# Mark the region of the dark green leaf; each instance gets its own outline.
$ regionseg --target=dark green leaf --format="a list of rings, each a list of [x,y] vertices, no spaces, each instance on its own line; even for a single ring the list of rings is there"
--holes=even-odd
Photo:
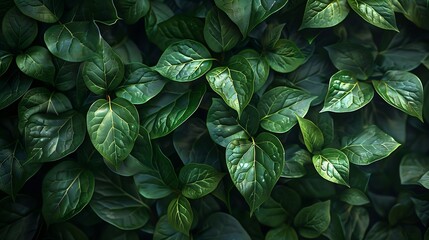
[[[116,23],[120,18],[119,18],[117,10],[113,0],[93,0],[89,2],[87,2],[88,6],[90,6],[92,15],[94,20],[102,23],[108,25],[112,25]]]
[[[412,73],[401,71],[388,71],[381,80],[372,82],[376,91],[387,103],[400,110],[410,115],[418,118],[423,122],[423,88],[422,84],[420,80],[417,76]]]
[[[236,25],[231,21],[225,13],[221,11],[216,8],[212,8],[207,14],[204,27],[204,38],[209,48],[215,52],[225,52],[232,49],[241,39],[240,31]]]
[[[54,225],[49,226],[48,234],[47,235],[46,240],[88,240],[88,238],[84,232],[80,229],[74,225],[68,222],[63,222],[65,223],[52,224]]]
[[[269,230],[266,235],[265,240],[298,240],[298,236],[295,230],[295,229],[288,225],[285,225],[285,224],[281,226],[280,227]]]
[[[306,150],[302,149],[299,146],[295,145],[291,145],[293,146],[289,146],[286,152],[285,165],[281,176],[287,178],[298,178],[302,177],[306,174],[306,170],[304,166],[306,164],[311,162],[312,157],[310,153]]]
[[[70,62],[79,62],[87,60],[95,56],[99,48],[101,48],[102,40],[99,30],[96,24],[92,22],[72,22],[64,24],[52,26],[44,32],[44,40],[50,52],[57,57]]]
[[[126,39],[122,40],[119,44],[112,46],[112,47],[116,54],[120,57],[121,61],[125,64],[128,64],[137,62],[141,62],[143,61],[141,52],[135,42],[127,37]]]
[[[23,49],[29,47],[36,37],[38,32],[38,26],[36,21],[24,15],[20,12],[18,8],[14,7],[7,11],[3,19],[2,24],[2,31],[4,39],[9,47],[16,50]]]
[[[331,220],[330,213],[330,199],[329,201],[320,202],[304,208],[299,211],[294,220],[294,224],[298,229],[300,235],[306,238],[315,238],[321,235],[324,231],[328,229]]]
[[[392,138],[392,137],[382,131],[375,125],[370,125],[372,126],[367,127],[357,135],[352,137],[346,138],[341,149],[347,156],[350,162],[354,164],[361,165],[367,165],[382,159],[388,156],[401,145]]]
[[[282,36],[283,29],[285,26],[285,24],[268,24],[268,25],[265,30],[261,40],[261,43],[264,49],[269,49],[273,48],[278,41]]]
[[[139,240],[139,238],[138,231],[127,231],[119,229],[111,225],[109,225],[104,229],[101,235],[100,240]]]
[[[283,208],[281,204],[270,197],[255,211],[255,215],[257,219],[260,223],[273,228],[281,226],[288,218],[288,212]]]
[[[64,2],[57,0],[15,0],[15,3],[21,12],[30,17],[42,22],[51,23],[57,22],[61,17],[63,13],[64,9]]]
[[[13,103],[28,91],[32,83],[32,80],[23,74],[18,72],[4,75],[0,81],[0,109],[6,108],[8,106]]]
[[[178,197],[173,199],[170,203],[168,207],[168,212],[167,216],[168,218],[168,222],[178,231],[183,233],[188,236],[189,236],[189,231],[190,231],[193,220],[193,212],[191,206],[189,202],[184,196],[180,195]]]
[[[147,66],[143,64],[139,63],[133,63],[131,64],[125,65],[125,73],[124,82],[121,87],[116,90],[116,96],[126,99],[134,104],[142,104],[148,101],[157,95],[163,88],[166,83],[166,79],[153,70]]]
[[[400,225],[395,226],[391,226],[385,222],[383,222],[379,221],[372,225],[372,226],[366,235],[365,240],[373,240],[384,239],[388,240],[403,239],[408,239],[401,230],[402,230]]]
[[[327,95],[326,95],[322,111],[328,111],[340,113],[346,112],[350,112],[355,111],[363,107],[371,101],[374,95],[374,91],[372,87],[369,83],[358,81],[355,76],[354,73],[346,70],[342,70],[334,74],[330,79]]]
[[[51,55],[47,49],[43,47],[37,46],[33,46],[28,49],[24,53],[17,56],[16,59],[16,63],[18,67],[22,72],[31,77],[38,80],[52,84],[54,82],[55,72],[55,67],[52,61]]]
[[[252,29],[265,20],[270,16],[276,12],[277,12],[283,8],[288,2],[288,0],[252,0],[252,8],[251,15],[249,21],[249,26],[248,31],[249,33]]]
[[[227,14],[230,19],[237,25],[243,36],[246,36],[250,29],[249,30],[249,25],[251,17],[252,7],[252,3],[250,3],[250,5],[248,0],[236,0],[232,1],[222,0],[216,0],[214,1],[217,7]]]
[[[196,235],[195,240],[212,240],[210,239],[223,240],[237,239],[244,240],[250,240],[251,238],[242,226],[239,221],[238,221],[232,216],[228,214],[220,212],[218,212],[211,215],[206,219],[204,221],[202,227],[201,226],[202,231]]]
[[[143,127],[148,130],[152,139],[163,137],[171,132],[181,125],[185,121],[197,110],[206,91],[205,85],[201,84],[195,86],[191,88],[187,85],[174,83],[166,85],[163,92],[143,105],[139,110],[142,128]]]
[[[324,145],[324,137],[322,132],[317,125],[316,125],[311,121],[297,116],[297,118],[303,138],[305,144],[309,152],[313,153],[314,152],[320,151]]]
[[[240,116],[243,111],[250,101],[254,91],[254,77],[252,68],[249,62],[243,56],[235,56],[227,66],[214,68],[205,75],[212,89],[219,95],[220,95],[227,105],[236,110],[239,116]]]
[[[183,82],[187,82],[195,80],[199,78],[209,71],[212,65],[213,58],[212,60],[210,53],[205,46],[198,42],[193,40],[183,40],[171,44],[162,54],[157,64],[154,69],[160,73],[163,76],[174,81]]]
[[[201,198],[208,194],[212,192],[216,189],[224,174],[221,173],[211,166],[204,164],[190,163],[181,168],[179,176],[180,183],[182,184],[182,194],[186,197],[192,199],[196,199]]]
[[[429,171],[429,158],[425,156],[411,153],[404,156],[401,161],[399,168],[399,173],[401,181],[401,184],[408,185],[412,184],[415,185],[421,185],[420,181]]]
[[[319,174],[321,176],[325,179],[329,181],[347,186],[349,186],[349,161],[347,157],[344,153],[339,150],[331,148],[326,148],[321,151],[320,154],[314,155],[312,159],[314,166],[316,170]]]
[[[117,9],[120,18],[121,17],[128,24],[132,24],[136,23],[139,19],[145,16],[148,12],[150,8],[150,1],[148,0],[114,0],[115,5]]]
[[[389,0],[380,0],[376,1],[370,0],[347,0],[351,8],[360,16],[366,21],[373,25],[383,29],[390,30],[399,31],[396,25],[396,20],[395,15],[393,9]]]
[[[117,98],[113,100],[100,99],[93,103],[87,113],[87,127],[90,138],[94,146],[100,153],[103,157],[117,167],[131,152],[139,132],[139,116],[137,110],[131,103],[124,99],[120,98]]]
[[[38,162],[46,162],[58,160],[72,153],[82,144],[85,137],[86,130],[85,127],[85,119],[81,114],[74,110],[70,110],[59,115],[48,113],[38,113],[30,116],[24,128],[26,149],[29,159]]]
[[[257,209],[263,202],[267,200],[274,186],[280,177],[284,164],[284,149],[280,141],[274,135],[267,133],[262,133],[251,141],[242,139],[236,139],[230,142],[227,146],[226,152],[227,166],[234,184],[243,196],[250,207],[251,213]]]
[[[415,198],[411,198],[412,201],[414,205],[415,212],[418,217],[423,225],[427,227],[429,223],[429,201],[427,201]]]
[[[13,54],[2,50],[0,50],[0,76],[1,76],[8,70],[10,65],[12,62],[13,58]]]
[[[292,72],[300,66],[305,63],[306,59],[305,56],[297,46],[295,43],[290,40],[284,39],[280,39],[272,48],[265,52],[265,56],[270,66],[273,70],[281,73],[285,73]]]
[[[183,233],[179,232],[174,228],[172,226],[168,221],[168,219],[166,215],[165,215],[160,218],[159,219],[156,225],[155,232],[154,230],[153,240],[190,240],[191,238]]]
[[[262,116],[261,121],[261,126],[266,130],[277,133],[284,133],[290,130],[297,122],[297,116],[302,117],[306,115],[311,103],[316,97],[310,95],[300,90],[287,87],[277,87],[272,89],[264,94],[258,104],[258,110]]]
[[[259,53],[252,49],[246,49],[236,54],[242,56],[250,63],[253,72],[254,78],[254,92],[256,92],[262,88],[268,79],[270,67],[267,61],[263,56],[263,55]]]
[[[337,212],[343,227],[343,230],[345,235],[345,239],[350,239],[363,240],[370,223],[370,219],[368,211],[362,207],[351,207],[345,204],[344,208],[338,209]]]
[[[53,62],[55,66],[57,72],[54,80],[53,84],[57,90],[62,91],[68,91],[74,88],[75,87],[79,77],[80,77],[80,64],[78,63],[74,63],[65,61],[61,59],[54,57]]]
[[[367,196],[361,190],[354,188],[348,188],[350,189],[346,189],[341,193],[340,198],[340,200],[347,203],[351,205],[358,206],[367,204],[370,202]]]
[[[325,28],[332,27],[338,24],[344,20],[347,16],[350,10],[346,0],[308,0],[306,6],[301,27],[301,29],[308,28]]]

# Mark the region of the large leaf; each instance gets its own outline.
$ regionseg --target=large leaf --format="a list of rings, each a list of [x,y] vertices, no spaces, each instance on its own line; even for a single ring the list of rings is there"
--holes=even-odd
[[[247,36],[247,34],[249,31],[249,24],[251,16],[252,8],[252,3],[247,0],[235,0],[231,1],[225,0],[216,0],[214,1],[217,7],[227,14],[230,19],[237,25],[243,36]]]
[[[265,52],[265,56],[270,66],[273,70],[281,73],[285,73],[292,72],[305,62],[306,59],[305,56],[297,46],[295,43],[290,40],[284,39],[280,39],[272,48]]]
[[[95,179],[93,174],[88,170],[83,168],[73,161],[64,161],[52,168],[44,177],[42,187],[43,201],[42,212],[45,219],[49,224],[68,220],[80,212],[91,200],[94,190]]]
[[[38,32],[38,26],[36,21],[24,15],[20,12],[18,8],[14,7],[8,10],[3,18],[2,25],[2,36],[9,47],[13,49],[20,50],[29,47],[36,37]]]
[[[384,158],[388,156],[396,149],[401,145],[392,138],[392,137],[385,133],[376,126],[375,125],[371,125],[353,137],[345,138],[343,145],[341,149],[347,156],[350,162],[354,164],[361,165],[367,165]]]
[[[240,116],[244,109],[251,100],[254,90],[254,77],[252,68],[249,62],[243,56],[235,56],[227,66],[214,68],[209,72],[206,75],[207,80],[214,91],[221,96],[227,105],[236,110],[239,116]]]
[[[87,127],[90,138],[94,146],[104,158],[116,166],[128,156],[132,150],[139,131],[139,116],[137,110],[131,103],[124,99],[120,98],[112,100],[99,99],[92,104],[87,113]]]
[[[252,0],[252,8],[251,15],[249,21],[249,25],[248,32],[249,32],[258,25],[268,18],[268,17],[282,9],[288,2],[288,0]]]
[[[341,184],[349,187],[349,161],[346,155],[341,151],[336,149],[330,148],[325,148],[318,154],[314,155],[312,159],[314,166],[316,170],[319,174],[321,176],[325,179],[334,183]]]
[[[209,71],[212,65],[213,60],[210,53],[205,46],[198,42],[193,40],[183,40],[171,44],[162,54],[157,64],[154,69],[160,73],[163,76],[174,81],[183,82],[193,81],[199,78]]]
[[[88,88],[90,90],[96,94],[105,94],[110,91],[115,89],[121,82],[124,76],[124,66],[121,60],[117,54],[116,54],[106,41],[102,41],[102,46],[95,56],[90,59],[83,64],[82,74],[85,84]]]
[[[304,117],[308,112],[311,102],[317,97],[312,96],[301,90],[287,87],[276,87],[265,93],[260,100],[257,107],[261,115],[261,124],[262,128],[275,133],[284,133],[290,130],[297,122],[297,117]]]
[[[423,88],[422,84],[420,80],[417,76],[412,73],[401,71],[388,71],[381,80],[372,82],[376,91],[387,103],[400,110],[410,115],[418,118],[423,122]]]
[[[376,0],[378,1],[370,0],[347,0],[351,8],[366,21],[373,25],[383,29],[392,30],[398,31],[396,24],[396,20],[394,11],[389,0]]]
[[[0,50],[0,76],[1,76],[8,70],[10,65],[12,62],[14,55],[11,53],[6,51]]]
[[[280,141],[274,135],[267,133],[262,133],[251,141],[242,139],[237,139],[230,142],[227,146],[226,152],[227,166],[232,179],[237,188],[244,197],[250,207],[251,213],[257,209],[263,202],[267,200],[274,186],[280,177],[284,164],[284,149]]]
[[[300,235],[306,238],[315,238],[321,235],[324,231],[328,229],[331,220],[330,213],[330,200],[322,202],[319,202],[304,208],[299,211],[294,220],[294,224],[298,229]]]
[[[64,24],[52,26],[44,32],[44,40],[48,49],[54,55],[64,60],[72,62],[79,62],[87,60],[95,56],[102,43],[102,39],[98,28],[96,24],[92,22],[72,22]]]
[[[144,128],[148,130],[152,139],[163,137],[171,132],[178,127],[192,115],[197,109],[206,91],[205,85],[201,84],[194,86],[196,87],[191,88],[187,85],[175,83],[166,85],[162,93],[143,105],[139,110],[141,123]]]
[[[116,96],[126,99],[134,104],[142,104],[148,101],[157,95],[163,88],[166,83],[166,79],[153,70],[149,67],[143,64],[139,63],[132,63],[125,66],[125,71],[124,82],[121,87],[116,90]]]
[[[399,168],[399,173],[401,181],[401,184],[408,185],[422,185],[421,179],[425,177],[429,171],[429,158],[425,156],[411,153],[404,156],[401,161]]]
[[[184,196],[180,195],[178,197],[173,199],[168,206],[167,216],[168,218],[168,222],[178,231],[183,233],[188,236],[189,236],[189,232],[194,218],[193,213],[191,206],[189,202]]]
[[[172,226],[168,221],[168,219],[166,215],[160,217],[155,227],[155,230],[153,236],[153,240],[190,240],[191,238],[183,233],[178,231],[174,228]]]
[[[42,22],[51,23],[57,22],[61,17],[63,13],[64,9],[64,2],[56,0],[15,0],[14,2],[21,12],[30,17]]]
[[[231,21],[225,13],[213,7],[207,14],[204,27],[204,38],[209,48],[215,52],[225,52],[232,49],[241,39],[240,31],[236,25]]]
[[[374,95],[374,90],[370,84],[362,81],[358,81],[352,71],[343,70],[334,74],[330,79],[328,90],[327,94],[324,101],[324,105],[322,111],[328,111],[340,113],[345,112],[350,112],[355,111],[363,107],[371,101]]]
[[[261,53],[259,53],[252,49],[246,49],[238,53],[238,55],[243,56],[250,64],[253,71],[254,79],[254,92],[256,92],[262,88],[266,82],[268,80],[270,67],[267,61],[263,56]]]
[[[55,75],[55,67],[52,61],[51,55],[47,49],[43,47],[37,46],[33,46],[28,49],[24,53],[17,56],[16,59],[16,63],[18,67],[22,72],[31,77],[38,80],[49,83],[53,83]]]
[[[99,172],[96,174],[95,189],[90,205],[93,211],[103,220],[123,230],[129,230],[138,229],[144,226],[148,221],[150,217],[150,212],[149,208],[140,197],[132,178],[121,177],[115,174],[110,173],[106,171],[107,172]]]
[[[14,73],[8,73],[1,78],[0,85],[0,109],[5,108],[14,102],[27,92],[30,87],[32,83],[32,80],[23,74],[17,71]]]
[[[212,213],[208,218],[204,219],[201,232],[196,234],[195,240],[209,240],[213,239],[222,240],[238,239],[243,240],[250,240],[251,238],[241,224],[232,216],[228,214],[221,212]]]
[[[308,0],[306,6],[301,27],[301,29],[308,28],[325,28],[332,27],[338,24],[344,20],[347,16],[350,10],[346,0],[339,0],[341,1],[333,0]]]
[[[220,173],[214,168],[210,166],[205,164],[190,163],[181,168],[179,175],[179,179],[182,186],[182,194],[186,197],[192,199],[196,199],[201,198],[208,194],[212,192],[216,189],[224,174]]]
[[[309,152],[313,153],[314,152],[320,151],[324,145],[324,137],[322,132],[318,126],[311,121],[297,116],[298,121],[301,132],[303,137],[304,143],[306,146]]]
[[[139,19],[145,16],[148,12],[150,8],[150,1],[148,0],[114,0],[115,6],[117,9],[120,18],[121,17],[128,24],[132,24],[136,23]]]
[[[44,162],[55,161],[64,157],[72,153],[82,144],[86,134],[85,123],[84,117],[78,112],[74,110],[71,110],[58,115],[47,113],[38,113],[31,116],[26,124],[24,129],[26,150],[29,158],[37,162]]]

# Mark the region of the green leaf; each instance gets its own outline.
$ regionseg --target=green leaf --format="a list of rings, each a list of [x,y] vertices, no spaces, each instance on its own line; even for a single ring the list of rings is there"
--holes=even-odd
[[[1,76],[5,73],[6,73],[9,68],[9,67],[13,60],[13,54],[2,50],[0,50],[0,76]]]
[[[349,161],[347,157],[344,153],[339,150],[331,148],[326,148],[321,151],[320,154],[314,155],[312,159],[314,166],[316,170],[319,174],[321,176],[325,179],[331,182],[344,185],[349,187]]]
[[[239,139],[247,139],[252,136],[252,134],[256,133],[259,123],[258,111],[250,105],[245,109],[241,117],[239,118],[237,113],[227,106],[221,99],[217,98],[213,98],[211,107],[209,109],[207,117],[207,128],[210,135],[214,142],[224,147],[226,147],[232,140]]]
[[[20,12],[18,8],[14,7],[7,11],[3,18],[2,25],[2,36],[9,47],[16,50],[21,50],[29,47],[36,37],[38,32],[38,26],[36,21],[24,15]]]
[[[281,226],[288,218],[288,213],[279,202],[270,197],[255,211],[255,215],[259,223],[273,228]]]
[[[381,80],[377,81],[372,81],[374,87],[377,92],[387,103],[400,110],[412,116],[416,117],[423,122],[423,88],[422,84],[420,80],[417,76],[412,73],[401,71],[388,71]]]
[[[55,72],[55,67],[52,60],[51,56],[49,52],[46,48],[38,46],[33,46],[28,49],[24,53],[17,56],[16,59],[16,63],[18,67],[22,72],[31,77],[38,80],[52,84],[54,82]]]
[[[139,63],[132,63],[125,66],[125,71],[124,82],[121,87],[117,88],[116,92],[116,96],[123,98],[129,101],[134,104],[142,104],[148,101],[160,93],[166,83],[166,79],[153,70],[149,67],[143,64]]]
[[[53,84],[57,90],[65,92],[68,91],[76,87],[76,83],[79,81],[80,75],[80,64],[78,63],[74,63],[65,61],[61,59],[54,57],[53,59],[53,63],[56,69],[56,75],[54,79]]]
[[[423,200],[417,198],[411,197],[411,199],[414,205],[415,212],[418,218],[419,218],[423,225],[427,227],[429,223],[429,201]]]
[[[339,0],[341,1],[333,0],[309,0],[306,5],[303,18],[302,24],[300,29],[309,28],[325,28],[332,27],[342,22],[347,16],[350,10],[346,0]]]
[[[309,152],[313,153],[316,152],[320,151],[324,145],[324,137],[322,132],[317,125],[316,125],[311,121],[297,116],[297,118],[304,142]]]
[[[263,56],[263,55],[259,53],[252,49],[247,49],[243,50],[236,55],[238,55],[242,56],[249,62],[253,72],[254,78],[254,92],[256,92],[262,88],[268,79],[270,67],[267,61]]]
[[[228,17],[225,13],[221,11],[216,8],[212,8],[207,14],[204,27],[204,38],[209,48],[215,52],[225,52],[230,50],[235,47],[242,37],[238,28]]]
[[[261,43],[264,49],[269,49],[273,48],[280,38],[282,37],[283,29],[284,28],[286,24],[282,23],[284,24],[268,24],[268,25],[265,30],[261,40]]]
[[[365,193],[360,190],[356,188],[348,188],[350,189],[345,189],[341,194],[339,198],[342,201],[354,206],[359,206],[364,205],[370,203],[369,199],[368,198],[365,194]]]
[[[40,218],[37,204],[37,200],[29,196],[22,195],[18,195],[14,200],[12,197],[6,197],[0,200],[0,236],[5,239],[15,239],[20,240],[33,239],[38,231],[39,229],[39,222]]]
[[[217,172],[217,170],[211,166],[204,164],[190,163],[181,168],[179,175],[179,180],[182,185],[182,194],[186,197],[192,199],[196,199],[201,198],[207,195],[212,192],[216,189],[224,174]]]
[[[54,23],[58,21],[61,17],[63,13],[64,9],[64,2],[56,0],[14,0],[16,5],[22,13],[36,20],[47,23]]]
[[[277,228],[272,229],[268,231],[266,236],[265,239],[266,240],[298,240],[298,236],[295,230],[295,229],[288,225],[283,224],[283,225]]]
[[[249,1],[245,0],[235,0],[231,1],[225,0],[216,0],[214,1],[217,7],[227,14],[230,19],[236,24],[243,36],[247,36],[247,34],[249,31],[249,24],[251,17],[252,7],[252,3],[249,4]]]
[[[102,240],[139,240],[139,231],[125,231],[117,228],[112,225],[109,225],[104,228],[99,239]]]
[[[270,66],[273,70],[277,72],[284,73],[292,72],[300,66],[305,63],[306,59],[304,55],[294,42],[286,39],[279,39],[272,49],[265,52],[265,56]]]
[[[347,0],[351,8],[360,16],[366,21],[371,24],[378,27],[383,29],[390,30],[399,31],[396,25],[396,21],[395,16],[393,9],[389,0],[380,0],[376,1],[372,0]]]
[[[399,173],[401,181],[401,184],[408,185],[421,185],[421,179],[426,177],[428,171],[429,173],[429,158],[423,155],[419,155],[414,153],[411,153],[404,156],[401,161],[399,168]]]
[[[95,189],[90,205],[92,209],[100,218],[122,230],[130,230],[142,228],[148,221],[150,217],[150,212],[149,208],[140,197],[132,178],[121,177],[106,171],[107,172],[99,172],[96,174]]]
[[[45,31],[44,38],[45,43],[50,52],[57,57],[70,62],[79,62],[87,60],[95,56],[99,48],[101,48],[102,40],[98,27],[94,22],[72,22],[64,24],[52,26]]]
[[[143,62],[142,55],[140,51],[140,50],[134,41],[127,37],[118,44],[113,46],[112,47],[116,54],[120,57],[121,61],[125,64],[128,64],[138,62]]]
[[[114,0],[115,6],[117,9],[119,17],[120,17],[128,24],[132,24],[136,23],[139,19],[145,16],[148,12],[150,8],[150,1],[148,0]]]
[[[63,222],[65,223],[59,223],[51,225],[49,227],[48,234],[47,232],[48,237],[47,239],[68,240],[78,240],[76,239],[83,240],[88,240],[88,236],[80,229],[74,225],[68,222]]]
[[[166,215],[160,217],[156,225],[155,230],[153,236],[153,240],[191,240],[190,236],[188,236],[180,232],[179,232],[174,228],[172,226],[168,221],[168,219]]]
[[[114,89],[121,83],[124,76],[124,66],[121,60],[117,54],[116,54],[106,41],[102,41],[102,47],[98,53],[93,57],[87,61],[83,65],[82,74],[85,84],[89,90],[96,94],[105,94]]]
[[[93,0],[89,2],[86,2],[87,5],[85,7],[89,8],[94,20],[98,22],[102,23],[106,25],[112,25],[114,24],[120,19],[115,5],[114,0]]]
[[[178,197],[173,199],[168,206],[167,216],[168,218],[168,222],[178,231],[183,233],[188,236],[189,236],[189,231],[190,231],[194,216],[193,217],[193,212],[191,206],[189,202],[184,196],[180,195]]]
[[[291,145],[293,146],[289,146],[288,150],[286,151],[285,164],[281,177],[290,178],[299,178],[305,176],[306,172],[304,165],[308,163],[311,163],[311,159],[312,157],[310,153],[308,151],[301,148],[297,145]]]
[[[87,128],[92,143],[99,153],[108,161],[117,167],[131,152],[139,132],[139,116],[137,110],[131,103],[126,100],[121,98],[117,98],[113,100],[100,99],[94,102],[89,109],[87,115]]]
[[[304,208],[299,211],[294,220],[294,224],[298,229],[300,235],[306,238],[316,238],[321,235],[324,231],[328,229],[331,220],[330,213],[330,200],[322,202],[319,202]]]
[[[43,201],[42,212],[44,217],[48,224],[65,221],[76,215],[88,204],[92,197],[94,190],[95,179],[93,174],[88,170],[83,168],[73,161],[63,161],[50,170],[44,177],[42,185]]]
[[[371,101],[374,95],[374,91],[372,87],[369,83],[358,81],[355,76],[354,73],[346,70],[342,70],[334,74],[330,79],[328,90],[326,97],[325,97],[323,109],[320,111],[329,111],[338,113],[349,112],[355,111],[363,107]]]
[[[370,77],[373,71],[374,65],[374,58],[372,54],[370,49],[358,44],[345,41],[338,43],[325,47],[334,66],[339,70],[347,70],[354,73],[355,76],[359,79],[365,80]]]
[[[0,82],[0,109],[6,108],[17,100],[26,93],[32,84],[32,80],[23,74],[16,71],[16,72],[4,75]]]
[[[202,227],[203,231],[196,235],[195,240],[212,240],[210,239],[223,240],[237,239],[244,240],[250,240],[251,238],[241,224],[232,216],[228,214],[221,212],[212,213],[208,218],[204,219]]]
[[[153,199],[160,199],[166,197],[178,189],[178,179],[173,166],[171,162],[162,152],[160,148],[157,145],[154,150],[154,156],[150,160],[144,163],[144,169],[138,174],[134,176],[134,180],[138,188],[139,193],[146,198]]]
[[[254,77],[252,68],[249,62],[243,57],[239,56],[235,56],[227,66],[214,68],[209,72],[206,75],[207,80],[213,90],[219,95],[220,95],[227,105],[236,110],[239,116],[240,116],[244,109],[249,103],[252,97],[254,90]]]
[[[252,213],[264,202],[269,198],[271,191],[278,180],[281,174],[284,164],[284,149],[278,138],[271,134],[267,133],[262,133],[251,141],[242,139],[237,139],[232,141],[227,145],[226,154],[226,161],[229,172],[234,183],[237,188],[244,197],[249,206]]]
[[[385,133],[376,126],[372,125],[367,127],[362,131],[358,134],[352,137],[346,138],[341,149],[347,156],[350,162],[354,164],[361,165],[368,165],[372,163],[382,159],[388,156],[401,145],[392,138],[392,137]]]
[[[262,116],[261,123],[262,128],[275,133],[284,133],[290,130],[297,122],[297,116],[302,117],[306,115],[309,109],[311,102],[317,97],[312,96],[301,90],[285,87],[276,87],[265,93],[261,98],[258,104],[258,110]]]
[[[427,189],[429,189],[429,171],[427,172],[419,179],[418,183]]]
[[[249,20],[249,26],[248,33],[258,25],[268,18],[268,17],[282,9],[288,2],[288,0],[252,0],[252,7],[251,16]]]
[[[342,225],[342,229],[344,233],[344,239],[356,239],[363,240],[368,229],[370,223],[370,219],[368,211],[364,207],[360,207],[350,206],[346,204],[340,206],[342,208],[334,208],[332,212],[337,212],[336,215],[332,214],[332,224],[336,216],[339,220],[341,225]]]
[[[82,144],[86,134],[85,123],[84,117],[78,112],[74,110],[70,110],[59,115],[48,113],[39,113],[31,115],[24,128],[26,149],[29,159],[38,162],[48,162],[58,160],[72,153]]]
[[[181,82],[187,82],[195,80],[203,76],[207,72],[209,71],[212,65],[212,60],[210,53],[205,46],[198,42],[193,40],[183,40],[171,44],[162,54],[157,64],[157,65],[153,68],[163,76],[171,80]]]
[[[163,91],[158,95],[146,103],[139,109],[140,117],[142,120],[141,125],[150,132],[151,139],[159,138],[165,136],[177,128],[195,112],[199,106],[206,91],[205,85],[201,84],[195,86],[191,89],[187,84],[186,85],[175,83],[166,85]]]

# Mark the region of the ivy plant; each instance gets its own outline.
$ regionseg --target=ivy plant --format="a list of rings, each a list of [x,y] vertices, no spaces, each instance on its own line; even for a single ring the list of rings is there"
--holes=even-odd
[[[0,239],[63,239],[67,240],[106,239],[203,240],[207,239],[274,240],[317,239],[429,239],[429,4],[425,0],[77,0],[1,0],[0,5],[0,136]]]

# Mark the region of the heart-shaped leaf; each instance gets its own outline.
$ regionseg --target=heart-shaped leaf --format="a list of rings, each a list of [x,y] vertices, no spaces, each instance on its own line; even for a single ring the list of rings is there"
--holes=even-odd
[[[216,169],[208,165],[204,164],[190,163],[181,168],[179,176],[179,180],[183,186],[182,191],[183,196],[192,199],[196,199],[201,198],[215,190],[222,178],[224,174],[217,172]]]
[[[325,179],[329,181],[347,186],[349,186],[349,161],[346,155],[341,151],[337,149],[331,148],[325,148],[318,154],[314,155],[312,159],[314,167],[319,174],[321,176]]]

